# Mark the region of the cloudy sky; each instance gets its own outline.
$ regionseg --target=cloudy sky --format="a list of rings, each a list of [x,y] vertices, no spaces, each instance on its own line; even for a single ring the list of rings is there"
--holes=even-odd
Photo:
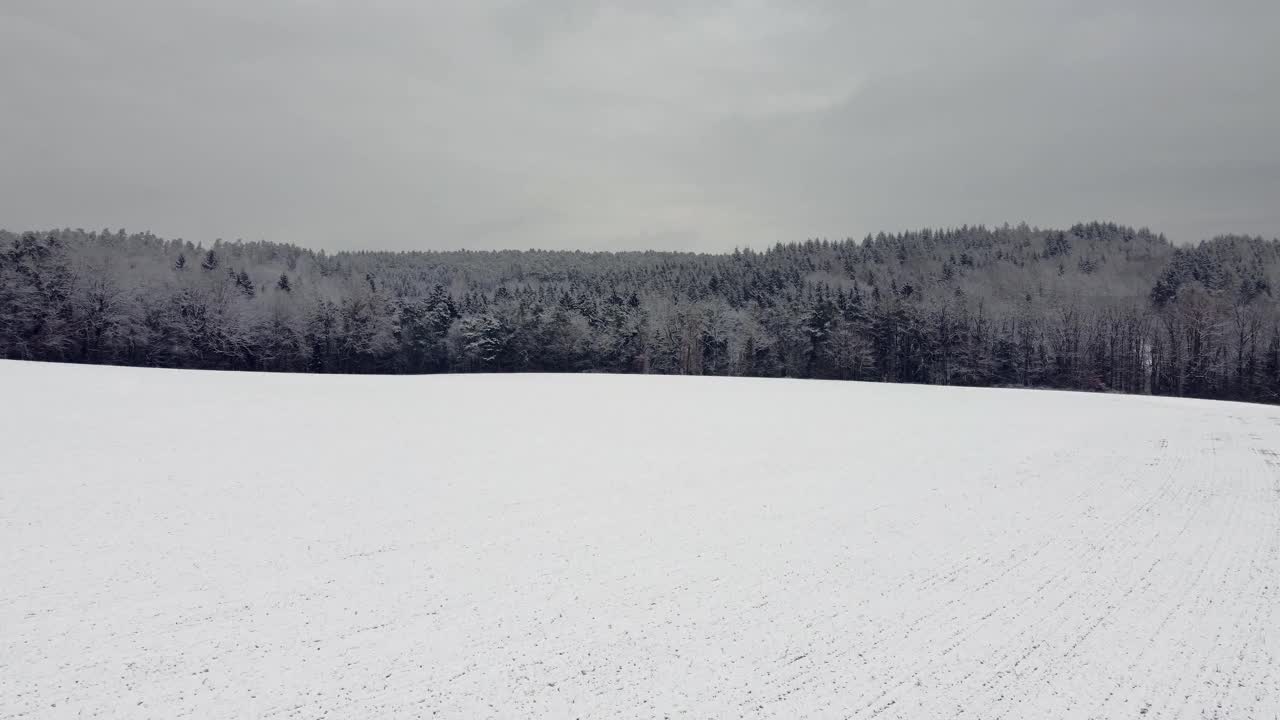
[[[165,0],[6,0],[0,9],[0,228],[121,227],[194,240],[267,239],[329,249],[551,247],[721,250],[815,237],[859,237],[871,231],[1009,221],[1053,227],[1095,218],[1149,226],[1182,243],[1225,232],[1280,235],[1280,4],[1274,0],[1045,0],[644,1],[230,0],[201,4]]]

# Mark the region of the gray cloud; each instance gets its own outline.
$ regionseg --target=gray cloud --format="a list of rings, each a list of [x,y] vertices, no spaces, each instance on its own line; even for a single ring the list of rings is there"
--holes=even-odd
[[[1047,226],[1097,218],[1151,226],[1183,242],[1222,232],[1280,233],[1280,53],[1270,34],[1280,23],[1280,6],[1271,2],[983,2],[645,2],[563,0],[448,3],[231,0],[203,10],[165,1],[17,0],[0,9],[0,81],[7,109],[0,116],[0,225],[12,228],[63,226],[143,228],[188,239],[261,238],[327,248],[655,247],[706,250],[915,227],[1024,221]]]

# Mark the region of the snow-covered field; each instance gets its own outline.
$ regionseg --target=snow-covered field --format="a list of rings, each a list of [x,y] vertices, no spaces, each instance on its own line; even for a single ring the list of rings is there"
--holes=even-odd
[[[796,381],[586,376],[319,377],[81,367],[1,362],[0,367],[0,718],[24,717],[887,718],[1276,718],[1280,713],[1280,408],[1152,398]]]

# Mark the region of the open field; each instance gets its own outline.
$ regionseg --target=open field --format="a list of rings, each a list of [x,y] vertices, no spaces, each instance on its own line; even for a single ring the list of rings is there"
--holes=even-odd
[[[1280,407],[1141,397],[824,382],[594,375],[375,377],[239,374],[5,362],[0,373],[0,718],[121,717],[364,717],[1275,718],[1280,715]]]

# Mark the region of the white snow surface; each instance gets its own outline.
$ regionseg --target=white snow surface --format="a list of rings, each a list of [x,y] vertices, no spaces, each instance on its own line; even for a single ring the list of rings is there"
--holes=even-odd
[[[220,373],[2,362],[0,366],[0,718],[108,717],[789,718],[1276,718],[1280,713],[1280,408],[1229,403],[1068,393],[802,381],[579,375],[360,377]]]

